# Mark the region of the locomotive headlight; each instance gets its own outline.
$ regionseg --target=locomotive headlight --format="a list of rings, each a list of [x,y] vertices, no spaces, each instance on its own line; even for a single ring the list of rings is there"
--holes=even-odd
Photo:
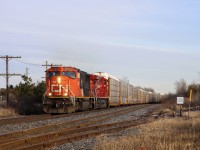
[[[64,96],[67,96],[67,93],[64,93]]]
[[[50,96],[52,96],[52,93],[47,94]]]
[[[61,78],[59,76],[57,79],[58,84],[59,83],[61,83]]]

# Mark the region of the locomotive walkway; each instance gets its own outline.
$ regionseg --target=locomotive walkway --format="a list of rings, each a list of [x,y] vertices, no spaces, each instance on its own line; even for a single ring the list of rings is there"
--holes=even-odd
[[[0,135],[0,149],[4,150],[4,149],[8,150],[9,149],[41,149],[50,147],[56,145],[58,145],[76,140],[82,139],[84,138],[91,137],[104,133],[110,133],[122,130],[126,128],[134,126],[145,122],[140,120],[134,121],[136,120],[106,124],[102,124],[103,122],[115,117],[118,116],[124,115],[130,112],[131,112],[150,106],[150,104],[146,105],[137,105],[134,107],[128,108],[124,110],[121,110],[109,113],[98,115],[91,117],[84,118],[77,120],[58,123],[50,125],[46,125],[41,127],[15,132],[7,134]]]

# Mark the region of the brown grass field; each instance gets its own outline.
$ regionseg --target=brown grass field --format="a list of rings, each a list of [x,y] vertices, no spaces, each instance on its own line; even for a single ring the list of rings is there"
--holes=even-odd
[[[173,118],[170,118],[160,119],[154,122],[136,127],[132,129],[139,131],[138,132],[137,134],[136,134],[117,137],[112,136],[110,137],[106,135],[99,136],[97,139],[97,142],[94,148],[96,150],[200,150],[200,113],[199,111],[197,112],[191,112],[190,114],[190,118],[187,117],[187,113],[184,113],[182,118],[177,117]]]
[[[3,118],[4,117],[15,116],[16,114],[15,110],[11,108],[0,108],[0,117]]]

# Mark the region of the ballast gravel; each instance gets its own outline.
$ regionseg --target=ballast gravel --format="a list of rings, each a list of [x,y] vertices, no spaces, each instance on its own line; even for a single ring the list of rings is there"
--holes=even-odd
[[[103,111],[93,112],[87,114],[83,114],[72,116],[64,117],[60,118],[50,119],[32,122],[25,123],[11,124],[4,125],[0,126],[0,135],[12,132],[29,129],[39,127],[46,125],[64,122],[67,121],[71,121],[94,116],[111,112],[116,111],[127,109],[127,107],[117,107],[114,109],[104,109]],[[82,140],[57,146],[50,148],[52,150],[67,150],[65,149],[74,150],[88,150],[93,149],[94,146],[96,141],[96,138],[90,138],[88,139]],[[145,115],[147,113],[154,109],[155,107],[159,107],[159,105],[155,105],[144,108],[131,112],[127,114],[111,118],[110,119],[103,122],[100,124],[108,124],[112,123],[125,121],[132,120],[136,120],[140,117]],[[129,106],[130,108],[135,106]],[[126,131],[125,129],[124,131],[120,131],[122,132]]]
[[[77,141],[65,144],[58,146],[53,147],[48,150],[51,150],[85,150],[92,150],[94,147],[96,142],[96,138],[94,137],[95,138],[90,138]],[[147,113],[151,111],[157,107],[159,106],[157,105],[153,106],[150,106],[150,107],[138,110],[135,111],[121,116],[112,118],[109,120],[102,123],[103,124],[118,122],[130,120],[136,120],[140,117],[145,115]],[[109,137],[116,138],[120,136],[131,135],[135,135],[139,134],[139,131],[133,127],[134,128],[125,129],[125,130],[114,133],[107,135]],[[104,136],[103,134],[102,136]]]

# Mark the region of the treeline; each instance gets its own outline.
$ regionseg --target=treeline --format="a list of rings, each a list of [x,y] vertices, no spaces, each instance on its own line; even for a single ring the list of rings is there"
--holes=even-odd
[[[190,95],[190,90],[192,90],[192,103],[195,104],[200,105],[200,85],[199,83],[195,83],[187,84],[185,80],[184,79],[180,79],[180,80],[175,82],[176,94],[178,96],[182,96],[187,98],[187,100],[189,99]]]
[[[32,114],[36,114],[43,113],[42,110],[42,97],[44,94],[46,90],[45,81],[34,83],[33,82],[31,78],[26,76],[27,75],[23,75],[21,76],[23,81],[21,82],[17,85],[16,86],[10,85],[9,88],[10,93],[9,94],[9,107],[11,107],[15,109],[19,114],[27,115]],[[1,90],[1,95],[5,96],[6,94],[6,90]]]
[[[10,95],[14,95],[15,97],[19,98],[23,96],[37,96],[42,97],[46,90],[45,83],[45,81],[43,81],[35,83],[32,82],[32,79],[24,75],[20,76],[22,77],[23,82],[21,82],[17,85],[15,87],[12,85],[9,86],[9,89]],[[6,94],[6,89],[1,89],[0,91],[0,95],[5,96]]]
[[[42,97],[45,92],[45,81],[38,82],[35,84],[36,83],[32,83],[32,79],[24,75],[22,75],[22,78],[24,82],[20,82],[19,84],[15,86],[14,91],[15,89],[16,93],[19,97],[24,96],[37,96]]]
[[[21,82],[17,85],[15,87],[12,85],[9,86],[10,95],[12,95],[16,97],[17,98],[19,98],[23,96],[37,96],[42,97],[45,92],[46,88],[45,83],[45,81],[43,81],[35,83],[32,82],[32,79],[24,75],[22,75],[23,82]],[[6,89],[1,89],[0,94],[0,95],[5,96],[6,94]]]

